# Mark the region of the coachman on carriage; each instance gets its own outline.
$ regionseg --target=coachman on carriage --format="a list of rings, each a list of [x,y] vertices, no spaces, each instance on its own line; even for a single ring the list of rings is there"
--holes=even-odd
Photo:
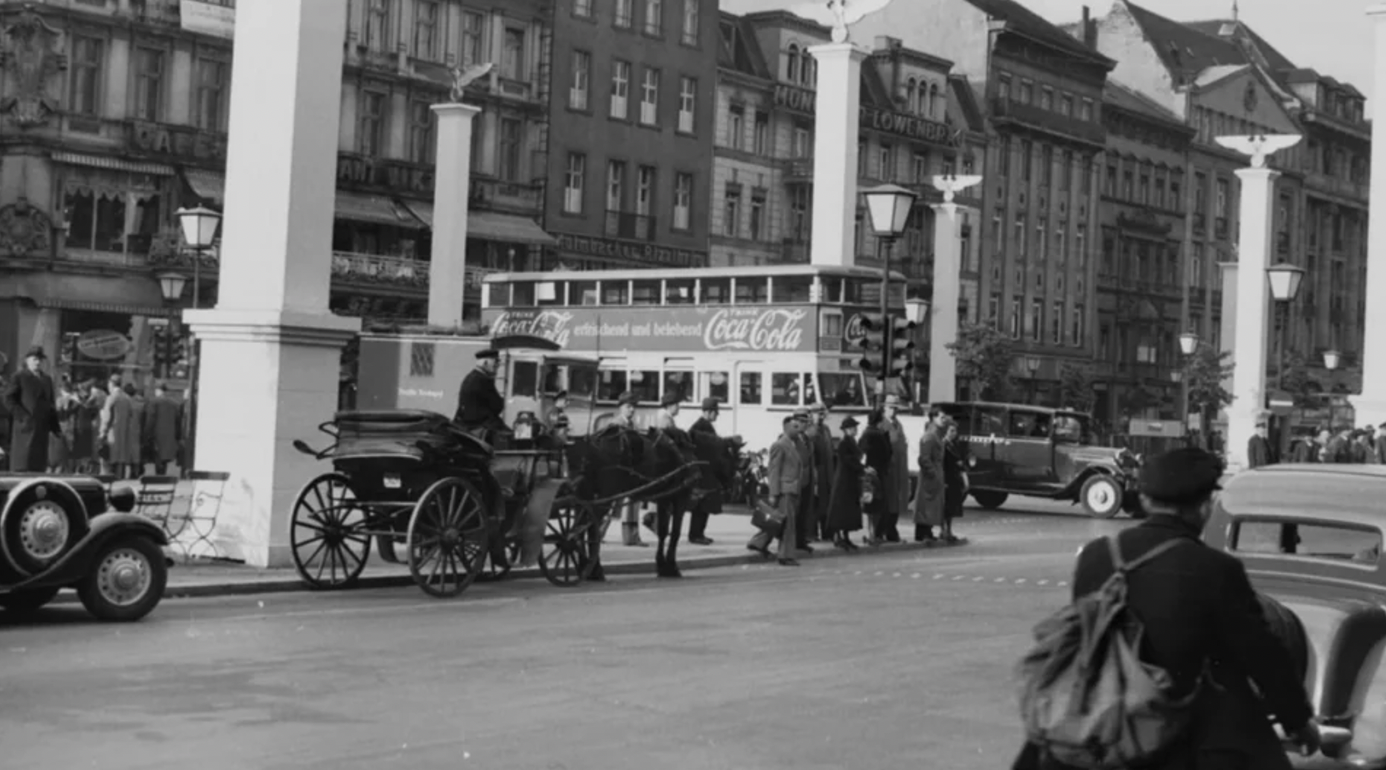
[[[362,575],[373,543],[381,559],[406,562],[417,585],[432,596],[455,596],[476,580],[500,579],[514,566],[537,565],[554,585],[573,586],[600,575],[600,542],[610,516],[622,501],[655,502],[660,515],[659,575],[677,576],[676,551],[681,515],[705,492],[724,484],[734,466],[736,443],[675,430],[643,431],[615,424],[591,434],[590,427],[610,418],[597,412],[594,398],[598,360],[563,354],[553,342],[533,337],[493,338],[488,349],[499,357],[507,429],[470,431],[438,412],[415,409],[340,412],[322,428],[334,441],[321,451],[296,440],[294,447],[318,459],[331,460],[334,469],[310,481],[296,499],[291,522],[291,548],[298,571],[307,584],[319,589],[348,587]],[[548,414],[558,393],[565,395],[567,430],[555,432],[536,416]]]

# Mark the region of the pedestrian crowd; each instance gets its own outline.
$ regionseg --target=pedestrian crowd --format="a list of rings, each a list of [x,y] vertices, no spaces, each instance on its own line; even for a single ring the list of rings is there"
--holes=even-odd
[[[1386,464],[1386,422],[1374,429],[1367,427],[1340,430],[1335,433],[1324,428],[1314,437],[1293,439],[1283,457],[1270,438],[1269,420],[1264,417],[1257,419],[1255,433],[1249,440],[1247,457],[1249,467],[1258,467],[1282,462],[1295,463],[1372,464]]]
[[[16,472],[87,473],[127,479],[142,476],[151,466],[155,474],[164,475],[171,463],[179,460],[183,447],[183,404],[169,394],[164,383],[156,383],[153,398],[146,399],[143,389],[123,380],[118,372],[104,381],[89,379],[74,383],[67,374],[59,377],[57,384],[46,370],[47,356],[42,346],[29,349],[23,367],[4,384],[0,407],[9,431],[8,451],[0,468]]]

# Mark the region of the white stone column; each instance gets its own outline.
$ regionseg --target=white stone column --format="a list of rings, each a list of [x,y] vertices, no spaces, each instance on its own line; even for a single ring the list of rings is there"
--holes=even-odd
[[[1350,399],[1356,411],[1356,424],[1376,426],[1386,421],[1386,331],[1379,337],[1374,330],[1386,329],[1386,278],[1386,198],[1379,194],[1370,200],[1367,245],[1367,254],[1365,331],[1360,352],[1362,360],[1362,390],[1360,395]],[[1367,12],[1374,26],[1375,48],[1375,79],[1370,103],[1374,105],[1386,104],[1386,4],[1371,6]],[[1380,192],[1386,190],[1386,149],[1371,153],[1370,187]],[[1378,118],[1372,122],[1372,144],[1373,148],[1386,148],[1386,120]]]
[[[1218,338],[1219,342],[1219,352],[1233,353],[1229,360],[1235,361],[1235,350],[1237,305],[1238,263],[1234,261],[1216,263],[1222,275],[1222,297]],[[1234,392],[1234,383],[1230,376],[1221,384],[1229,393]],[[1212,415],[1209,420],[1226,422],[1226,409],[1220,413]],[[1213,424],[1201,426],[1205,436],[1211,433]],[[1210,344],[1210,341],[1201,341],[1200,344]]]
[[[1227,408],[1228,422],[1226,450],[1230,469],[1245,468],[1249,438],[1254,434],[1256,416],[1265,410],[1265,380],[1269,332],[1268,317],[1270,298],[1267,272],[1274,204],[1273,185],[1280,172],[1265,167],[1240,169],[1235,172],[1241,181],[1239,216],[1238,265],[1236,272],[1236,309],[1234,333],[1233,403]]]
[[[810,261],[813,265],[850,266],[855,264],[855,217],[857,209],[857,181],[861,64],[868,54],[868,50],[849,42],[814,46],[807,49],[817,60],[817,84],[815,106],[812,215]]]
[[[200,470],[229,472],[215,540],[228,555],[256,566],[289,565],[288,528],[292,503],[301,486],[327,467],[293,450],[294,438],[322,444],[317,424],[331,419],[337,404],[341,346],[359,329],[359,320],[330,314],[331,241],[335,202],[336,159],[346,18],[341,0],[256,0],[238,5],[235,26],[225,208],[217,309],[185,312],[184,317],[202,344],[198,383],[196,454]]]
[[[961,245],[956,203],[947,202],[930,205],[935,212],[934,227],[934,262],[930,308],[930,341],[928,403],[950,402],[956,400],[956,359],[947,345],[956,341],[958,333],[958,309],[960,298]]]
[[[466,273],[466,249],[468,226],[473,121],[481,108],[461,103],[445,103],[432,106],[437,122],[437,148],[429,284],[428,323],[434,326],[457,328],[462,323]]]

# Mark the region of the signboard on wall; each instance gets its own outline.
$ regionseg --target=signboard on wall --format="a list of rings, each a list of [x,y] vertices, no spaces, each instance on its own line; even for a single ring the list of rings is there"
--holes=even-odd
[[[85,357],[101,361],[107,361],[123,359],[131,349],[131,340],[120,332],[104,329],[84,332],[79,336],[76,344],[78,352]]]
[[[542,337],[573,351],[764,352],[805,352],[817,349],[816,318],[810,308],[789,306],[757,307],[687,308],[653,306],[648,309],[637,307],[483,310],[482,322],[489,325],[491,336],[527,335]]]
[[[235,8],[204,0],[180,0],[180,22],[183,30],[228,39],[233,39],[235,17]]]

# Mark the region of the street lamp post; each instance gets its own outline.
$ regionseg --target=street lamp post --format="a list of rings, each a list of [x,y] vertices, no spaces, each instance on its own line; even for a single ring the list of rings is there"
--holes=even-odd
[[[1033,404],[1037,402],[1037,389],[1035,379],[1037,373],[1042,363],[1038,357],[1032,356],[1027,356],[1024,360],[1025,367],[1029,375],[1030,391],[1030,403]]]
[[[1306,271],[1291,263],[1281,261],[1266,269],[1272,297],[1277,303],[1277,307],[1280,317],[1280,326],[1277,343],[1278,348],[1277,385],[1280,390],[1284,390],[1284,380],[1285,352],[1289,319],[1289,305],[1296,297]]]
[[[889,373],[889,357],[892,346],[889,336],[889,298],[891,259],[894,242],[902,235],[917,197],[911,190],[895,185],[883,185],[861,191],[867,207],[873,232],[883,243],[880,312],[887,331],[883,339],[882,370],[876,386],[878,406],[884,406],[885,383]]]
[[[905,299],[905,311],[907,320],[915,325],[916,329],[920,328],[927,316],[930,304],[929,300],[916,296],[910,296]],[[916,402],[920,400],[919,390],[918,386],[911,388],[911,394]],[[912,380],[917,383],[919,378],[912,376]],[[931,370],[935,362],[930,361]]]
[[[191,209],[181,208],[176,211],[185,241],[194,252],[192,309],[200,308],[200,267],[204,252],[213,245],[222,217],[220,213],[202,206],[198,206]],[[189,345],[188,390],[186,395],[184,420],[185,464],[181,469],[185,472],[195,469],[195,440],[197,421],[196,411],[199,371],[198,340],[191,339]],[[160,282],[167,298],[175,286],[171,278],[165,285],[165,278],[161,277]],[[180,283],[175,299],[180,296],[183,288]]]
[[[1179,380],[1181,393],[1180,412],[1180,419],[1183,430],[1187,433],[1188,429],[1189,399],[1190,395],[1188,382],[1181,370]],[[1185,367],[1188,361],[1197,351],[1200,343],[1198,335],[1191,331],[1179,335],[1180,350],[1184,357]]]

